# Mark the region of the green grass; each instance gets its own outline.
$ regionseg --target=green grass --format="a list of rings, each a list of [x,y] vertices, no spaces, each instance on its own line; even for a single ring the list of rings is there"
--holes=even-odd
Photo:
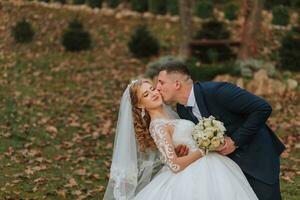
[[[111,98],[105,99],[97,92],[102,89],[96,84],[98,80],[97,75],[104,70],[88,66],[84,68],[75,66],[54,73],[49,67],[52,56],[42,56],[32,61],[17,55],[17,62],[13,67],[2,71],[8,74],[8,84],[1,85],[0,128],[1,137],[0,144],[0,154],[7,153],[0,159],[1,173],[0,186],[3,190],[0,194],[0,199],[9,198],[16,199],[20,198],[53,199],[59,199],[58,191],[65,188],[65,198],[74,199],[80,196],[90,199],[100,199],[103,191],[99,189],[101,185],[105,185],[106,181],[104,174],[108,173],[107,167],[103,167],[103,160],[107,161],[111,154],[111,149],[105,149],[106,143],[111,140],[111,136],[101,136],[97,138],[92,137],[93,132],[97,131],[101,133],[102,124],[105,120],[102,114],[108,108],[110,112],[116,106]],[[86,168],[86,174],[82,176],[76,175],[74,170]],[[74,178],[78,185],[71,187],[67,186],[69,178]],[[47,133],[47,126],[53,126],[57,128],[57,133]],[[80,58],[88,62],[93,62],[93,56],[84,56]],[[34,180],[41,178],[46,179],[40,184]],[[68,56],[62,56],[55,59],[68,60]],[[107,80],[109,83],[104,90],[110,89],[111,80]],[[27,174],[25,169],[33,169],[32,173]],[[46,168],[42,170],[33,170],[41,166]],[[51,81],[44,80],[48,76],[52,76]],[[105,91],[105,93],[115,95],[113,91]],[[30,150],[38,153],[31,155]],[[12,153],[8,153],[9,149],[13,149]],[[20,177],[12,177],[20,173]],[[75,121],[78,125],[71,125]],[[111,119],[116,116],[107,116]],[[110,77],[106,75],[105,79]]]
[[[80,75],[90,77],[95,72],[101,72],[105,69],[83,68],[79,67],[63,70],[56,73],[47,70],[49,57],[42,57],[31,64],[24,59],[20,59],[13,68],[4,71],[10,75],[10,85],[2,86],[1,95],[0,119],[1,127],[0,154],[7,153],[9,148],[13,148],[14,152],[8,156],[4,156],[0,161],[1,170],[3,175],[0,179],[0,188],[5,188],[5,192],[0,192],[0,198],[18,198],[22,197],[33,198],[59,199],[57,192],[65,188],[66,199],[72,199],[78,196],[76,192],[80,193],[88,199],[101,199],[103,194],[99,189],[100,185],[104,186],[107,181],[108,168],[103,162],[109,162],[112,152],[104,147],[108,142],[112,142],[113,135],[93,139],[92,135],[94,131],[101,130],[101,120],[104,124],[105,119],[116,119],[117,110],[116,95],[111,88],[115,80],[101,80],[104,96],[97,96],[98,86],[91,84],[86,85],[89,79],[73,82],[71,77]],[[300,193],[299,188],[300,180],[299,176],[294,176],[292,182],[281,180],[282,192],[285,199],[290,200],[297,199]],[[52,76],[53,80],[49,82],[43,81],[43,77],[38,76],[28,73],[29,69],[33,71],[43,70],[42,76]],[[32,168],[46,165],[46,170],[37,171],[28,175],[25,171],[27,167]],[[47,125],[53,125],[59,130],[55,137],[46,131]],[[300,163],[293,161],[288,158],[282,160],[283,165],[292,166]],[[67,187],[68,181],[72,176],[79,185],[72,187]],[[74,171],[82,168],[86,169],[86,174],[82,176],[76,175]],[[290,156],[300,159],[299,150],[293,150]],[[40,153],[31,156],[23,152],[32,150]],[[42,176],[43,180],[41,184],[33,182]],[[78,127],[70,125],[72,119],[78,123]],[[285,137],[286,131],[279,131],[281,137]],[[85,98],[91,94],[95,94],[87,102]],[[99,104],[107,94],[108,99],[104,100],[99,109]],[[102,111],[110,111],[109,115],[102,115]],[[41,95],[40,91],[48,91],[46,96]],[[92,77],[93,83],[98,81],[96,77]],[[20,96],[14,96],[16,91],[20,92]],[[122,88],[118,88],[119,94]],[[90,60],[87,55],[85,59]],[[276,115],[280,115],[279,111]]]
[[[300,190],[299,192],[300,184],[299,168],[300,162],[300,151],[299,149],[297,150],[293,150],[290,155],[289,158],[283,159],[281,161],[282,166],[284,166],[281,171],[284,176],[289,176],[291,179],[291,181],[288,181],[281,179],[281,190],[283,195],[283,199],[288,200],[298,200],[300,195]],[[288,169],[285,168],[288,167]]]

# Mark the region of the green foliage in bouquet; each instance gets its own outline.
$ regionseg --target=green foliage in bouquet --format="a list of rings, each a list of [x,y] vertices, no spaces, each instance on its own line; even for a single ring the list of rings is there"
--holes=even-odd
[[[81,5],[85,4],[86,0],[73,0],[73,4],[76,5]]]
[[[38,0],[41,2],[49,3],[51,1],[49,0]]]
[[[11,33],[14,38],[16,42],[20,43],[24,43],[31,42],[33,40],[34,34],[35,34],[31,24],[24,19],[21,21],[17,22],[17,24],[13,27],[12,28]]]
[[[279,50],[280,67],[283,69],[296,71],[300,71],[300,27],[298,26],[299,27],[294,27],[293,30],[286,34],[282,39],[281,44],[282,44]]]
[[[213,16],[213,4],[212,2],[207,0],[202,0],[204,1],[198,1],[196,4],[196,8],[195,12],[196,16],[197,16],[204,19],[209,18]]]
[[[159,44],[158,40],[153,36],[145,25],[141,25],[136,28],[131,36],[129,41],[128,43],[128,47],[130,51],[135,57],[140,58],[149,57],[154,55],[158,55],[160,47]]]
[[[131,1],[131,6],[132,10],[140,12],[144,12],[148,11],[148,0],[131,0],[130,3]]]
[[[92,8],[101,8],[102,6],[103,0],[88,0],[88,5]]]
[[[228,5],[227,3],[224,9],[224,12],[225,18],[229,20],[233,20],[237,19],[237,17],[238,9],[239,9],[237,5],[232,3],[228,3]]]
[[[289,11],[287,7],[281,6],[276,6],[278,7],[274,7],[272,10],[273,15],[272,24],[277,25],[285,26],[289,24],[290,18]]]
[[[213,63],[228,60],[234,57],[232,51],[229,46],[228,46],[224,44],[219,44],[221,45],[209,46],[205,46],[197,47],[196,51],[201,53],[202,54],[197,56],[199,56],[201,61],[205,63]],[[197,32],[195,37],[193,38],[199,40],[203,39],[214,40],[225,40],[230,38],[230,33],[227,29],[224,23],[221,22],[216,20],[211,20],[213,21],[206,22],[203,24],[201,29]]]
[[[150,11],[155,14],[159,14],[163,15],[166,14],[167,10],[167,0],[149,0],[149,11]]]
[[[91,44],[91,37],[89,32],[84,30],[83,27],[83,26],[79,21],[75,19],[69,24],[69,28],[63,33],[62,42],[63,45],[67,51],[77,51],[86,50],[90,48]]]

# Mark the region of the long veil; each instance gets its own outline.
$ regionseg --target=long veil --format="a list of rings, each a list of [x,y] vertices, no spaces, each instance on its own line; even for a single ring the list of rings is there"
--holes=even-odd
[[[157,158],[156,152],[150,151],[143,153],[139,151],[137,145],[135,137],[135,133],[133,123],[132,109],[130,96],[129,91],[130,85],[128,85],[122,96],[119,112],[117,125],[114,146],[112,162],[110,172],[110,177],[104,197],[104,200],[113,200],[111,199],[124,200],[131,199],[137,191],[150,182],[153,169],[156,164]]]

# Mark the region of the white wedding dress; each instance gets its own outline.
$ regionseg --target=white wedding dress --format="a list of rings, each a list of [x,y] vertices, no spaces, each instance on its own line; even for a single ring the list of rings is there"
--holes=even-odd
[[[175,154],[173,147],[173,145],[181,144],[185,144],[189,147],[189,152],[197,151],[197,147],[191,135],[191,131],[195,125],[191,121],[180,119],[156,119],[150,123],[150,132],[161,154],[161,158],[165,165],[149,184],[144,187],[134,198],[136,200],[204,200],[256,200],[258,199],[252,189],[243,173],[237,164],[229,158],[216,153],[211,152],[187,166],[184,170],[177,173],[172,172],[178,170],[176,164],[172,163],[171,159]],[[164,131],[166,126],[173,126],[174,130],[172,138],[173,144],[169,144],[166,139],[166,132]]]

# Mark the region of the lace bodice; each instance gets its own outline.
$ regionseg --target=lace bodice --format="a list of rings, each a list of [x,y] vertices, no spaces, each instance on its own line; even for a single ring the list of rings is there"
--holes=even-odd
[[[149,130],[162,156],[161,157],[162,161],[170,167],[174,171],[179,171],[180,167],[173,162],[173,161],[176,156],[174,149],[174,147],[180,144],[187,145],[190,153],[195,151],[198,149],[196,143],[193,139],[191,133],[194,127],[194,123],[190,121],[181,119],[154,119],[150,124]],[[172,136],[171,138],[167,131],[171,129],[173,130]]]

